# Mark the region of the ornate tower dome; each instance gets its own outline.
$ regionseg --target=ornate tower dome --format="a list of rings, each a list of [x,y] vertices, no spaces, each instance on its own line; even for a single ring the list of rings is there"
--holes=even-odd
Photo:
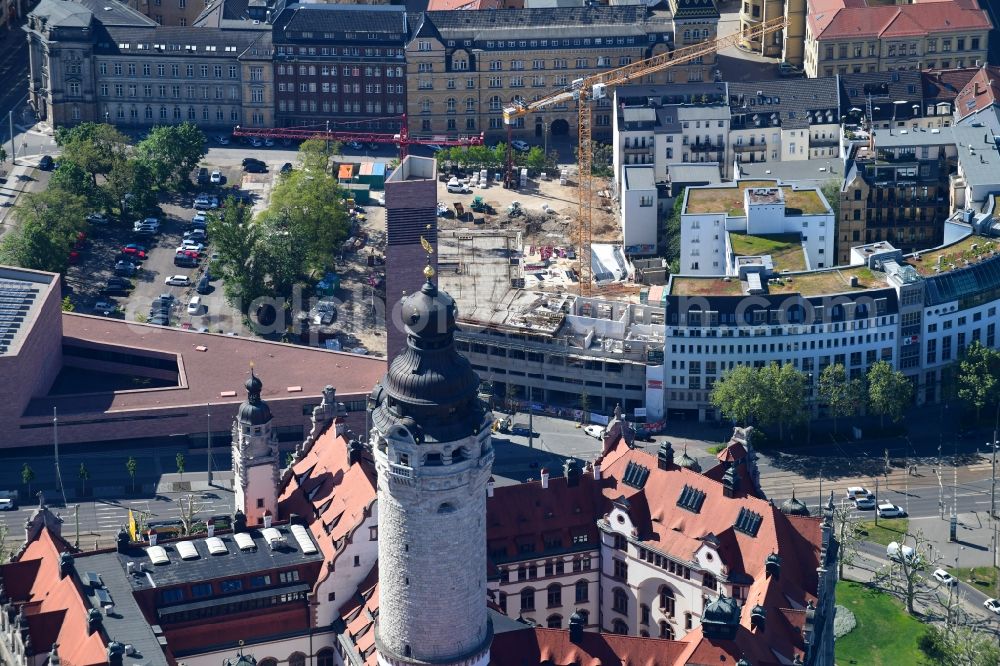
[[[262,383],[251,366],[250,376],[246,382],[247,398],[239,407],[232,429],[232,460],[234,476],[234,491],[235,509],[245,513],[249,526],[262,523],[266,514],[273,516],[277,514],[277,504],[279,473],[279,460],[276,434],[271,427],[272,417],[268,404],[261,399]]]
[[[782,504],[780,508],[781,512],[787,515],[809,516],[810,512],[807,505],[797,499],[793,487],[792,496],[784,502]]]
[[[493,634],[486,611],[486,488],[494,455],[490,437],[492,416],[478,398],[479,377],[454,347],[457,309],[452,298],[439,290],[429,278],[420,291],[402,299],[401,314],[407,335],[407,347],[392,362],[385,376],[373,391],[371,404],[371,442],[378,474],[380,610],[375,638],[381,666],[404,666],[431,663],[441,666],[486,666]]]

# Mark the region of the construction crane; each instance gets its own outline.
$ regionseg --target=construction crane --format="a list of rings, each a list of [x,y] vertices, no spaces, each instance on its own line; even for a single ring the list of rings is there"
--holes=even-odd
[[[237,125],[232,132],[233,136],[267,139],[292,139],[301,141],[311,139],[343,142],[354,142],[366,144],[393,144],[398,146],[401,160],[407,156],[409,145],[465,146],[484,145],[484,134],[457,137],[439,136],[412,136],[408,131],[405,114],[399,117],[401,125],[399,133],[383,133],[359,130],[331,130],[328,120],[325,129],[310,127],[268,128],[244,128]]]
[[[579,173],[578,206],[579,242],[581,265],[579,291],[581,295],[591,293],[592,200],[593,194],[591,112],[590,101],[603,99],[608,95],[609,89],[622,84],[641,82],[644,77],[697,59],[737,44],[744,38],[756,39],[783,29],[786,25],[785,17],[778,17],[744,31],[711,41],[681,48],[607,71],[575,79],[568,88],[531,102],[516,100],[512,106],[503,109],[503,116],[508,135],[507,148],[507,178],[512,180],[513,174],[511,140],[511,127],[515,120],[552,106],[575,100],[578,105],[578,163]]]

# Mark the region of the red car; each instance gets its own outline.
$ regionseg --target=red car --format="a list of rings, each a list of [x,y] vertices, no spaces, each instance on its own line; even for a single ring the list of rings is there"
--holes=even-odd
[[[80,259],[80,253],[74,250],[69,253],[68,258],[68,263],[72,265],[78,264]]]
[[[175,254],[175,256],[184,256],[196,259],[199,257],[199,253],[194,250],[187,250],[179,249]]]
[[[121,252],[124,254],[133,256],[139,259],[146,259],[146,251],[131,247],[126,246],[121,249]]]

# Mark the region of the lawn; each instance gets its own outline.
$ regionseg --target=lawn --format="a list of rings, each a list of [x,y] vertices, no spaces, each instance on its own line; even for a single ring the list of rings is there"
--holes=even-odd
[[[997,569],[989,566],[970,568],[965,567],[959,568],[947,567],[948,571],[964,582],[968,583],[988,596],[992,597],[996,595]]]
[[[874,519],[859,522],[859,530],[864,536],[865,540],[884,545],[887,545],[893,541],[900,542],[908,529],[908,518],[895,518],[893,519],[879,519],[876,527]]]
[[[749,256],[770,255],[776,271],[786,270],[793,271],[801,271],[806,269],[805,261],[800,234],[751,235],[743,233],[730,232],[730,240],[733,251],[738,256]]]
[[[835,655],[838,666],[853,664],[868,666],[930,666],[918,646],[918,641],[925,629],[919,621],[907,615],[902,604],[892,597],[854,582],[840,581],[836,588],[837,603],[851,610],[856,615],[857,625],[853,631],[836,641]]]

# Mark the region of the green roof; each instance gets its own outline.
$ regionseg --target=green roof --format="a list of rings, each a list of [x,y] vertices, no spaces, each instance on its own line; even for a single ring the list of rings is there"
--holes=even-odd
[[[804,251],[801,245],[801,235],[796,233],[765,235],[753,235],[736,232],[730,232],[730,242],[734,253],[739,256],[748,256],[771,255],[775,271],[802,271],[806,270]]]
[[[745,214],[744,205],[744,189],[751,188],[775,187],[777,181],[746,180],[737,182],[736,186],[688,188],[686,206],[683,212],[689,214],[725,213],[731,216],[741,216]],[[782,186],[786,207],[786,214],[793,215],[823,214],[829,211],[815,189],[794,190],[789,186]]]

